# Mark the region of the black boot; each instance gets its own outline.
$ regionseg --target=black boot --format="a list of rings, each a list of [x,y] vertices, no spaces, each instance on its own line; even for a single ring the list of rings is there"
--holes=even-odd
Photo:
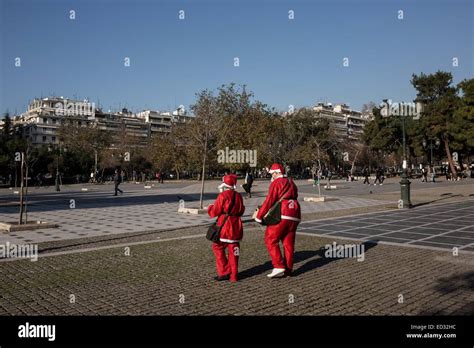
[[[214,280],[219,281],[223,281],[228,280],[230,279],[230,275],[228,274],[223,276],[218,276],[214,277]]]

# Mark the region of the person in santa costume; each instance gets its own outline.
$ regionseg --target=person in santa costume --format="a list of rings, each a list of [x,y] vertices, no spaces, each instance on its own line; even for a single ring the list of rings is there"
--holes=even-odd
[[[219,187],[220,193],[214,203],[208,207],[208,213],[210,217],[217,217],[218,226],[222,226],[219,242],[213,242],[212,247],[216,260],[217,275],[214,279],[218,281],[229,280],[236,283],[238,277],[238,264],[240,249],[239,243],[243,236],[243,226],[241,218],[245,210],[242,197],[235,189],[237,184],[237,177],[233,174],[223,176],[223,182]],[[228,258],[226,255],[226,248],[228,251]],[[226,220],[227,213],[229,215]]]
[[[293,259],[296,229],[301,219],[301,213],[300,206],[297,200],[298,195],[297,191],[297,187],[292,180],[286,177],[283,166],[279,164],[273,164],[269,172],[272,176],[272,181],[270,185],[268,194],[264,202],[257,212],[254,220],[261,224],[264,217],[273,205],[283,198],[281,202],[281,221],[275,225],[268,225],[266,229],[264,241],[272,260],[273,269],[271,273],[267,275],[269,278],[291,276],[293,265]],[[280,242],[282,242],[284,251],[283,257],[280,248]]]

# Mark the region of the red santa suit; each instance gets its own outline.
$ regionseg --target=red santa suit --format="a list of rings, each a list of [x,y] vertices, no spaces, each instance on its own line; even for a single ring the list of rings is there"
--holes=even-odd
[[[235,191],[237,180],[236,175],[228,175],[224,177],[224,183],[218,187],[223,190],[218,196],[215,202],[208,207],[208,213],[210,217],[218,217],[217,221],[218,226],[222,226],[220,236],[220,241],[212,244],[212,249],[215,255],[217,272],[219,277],[230,276],[230,281],[237,281],[239,252],[239,243],[243,236],[243,225],[241,219],[245,209],[241,195]],[[234,195],[235,199],[233,207],[228,217],[223,226],[222,225],[228,212]],[[228,251],[228,259],[225,252],[226,248]]]
[[[301,219],[301,211],[300,206],[297,200],[298,194],[297,187],[292,180],[284,176],[284,170],[282,166],[278,164],[274,164],[271,168],[270,173],[276,172],[280,173],[270,185],[268,194],[264,202],[258,211],[255,220],[260,223],[271,207],[283,196],[281,207],[281,220],[278,224],[267,226],[265,234],[265,243],[272,260],[274,269],[284,269],[286,275],[290,275],[293,268],[293,259],[296,229]],[[284,251],[284,256],[282,256],[279,244],[281,240]]]

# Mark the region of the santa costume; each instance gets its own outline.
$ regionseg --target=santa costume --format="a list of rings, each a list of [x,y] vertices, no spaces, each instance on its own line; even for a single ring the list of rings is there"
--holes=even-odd
[[[265,244],[272,260],[273,271],[267,276],[271,278],[275,277],[290,276],[293,269],[293,260],[296,230],[298,225],[301,220],[301,211],[300,206],[297,200],[298,195],[297,191],[297,187],[292,180],[286,177],[283,166],[279,164],[273,164],[269,172],[272,176],[272,182],[270,185],[268,194],[263,204],[258,210],[255,219],[258,223],[262,223],[263,217],[268,213],[269,209],[283,197],[281,204],[281,221],[275,225],[268,225],[265,234]],[[284,255],[282,255],[280,248],[280,241],[283,245]]]
[[[208,207],[208,213],[210,217],[218,217],[217,222],[218,226],[222,226],[220,234],[220,241],[212,243],[212,249],[216,259],[217,276],[215,279],[219,281],[224,280],[229,280],[233,282],[237,281],[238,276],[238,264],[240,249],[239,243],[243,236],[243,225],[241,219],[245,209],[241,195],[235,191],[237,180],[236,175],[230,174],[223,177],[223,183],[219,186],[220,192],[215,202]],[[234,204],[230,212],[229,210],[234,198]],[[226,255],[226,248],[228,251],[228,258]],[[225,215],[229,214],[227,220]]]

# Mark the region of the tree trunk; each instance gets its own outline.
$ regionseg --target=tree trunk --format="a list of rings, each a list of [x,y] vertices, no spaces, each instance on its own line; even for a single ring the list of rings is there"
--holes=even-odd
[[[20,190],[20,208],[19,223],[20,225],[23,224],[23,220],[24,206],[23,197],[24,177],[24,153],[21,153],[21,172],[20,179],[21,177]]]
[[[26,178],[25,185],[26,186],[25,191],[25,199],[24,208],[25,220],[25,224],[29,223],[28,222],[28,199],[28,176],[29,172],[28,167],[28,163],[29,162],[25,161],[25,173]]]
[[[351,169],[350,172],[352,176],[354,173],[355,163],[357,159],[358,154],[359,156],[360,151],[358,150],[355,155],[352,162],[351,167]]]
[[[449,144],[447,139],[443,137],[443,141],[445,146],[445,149],[448,160],[449,166],[450,168],[454,179],[457,179],[457,172],[454,166],[454,164],[449,147]]]
[[[203,197],[204,191],[205,173],[205,169],[207,153],[207,134],[206,132],[206,137],[204,147],[203,163],[201,180],[201,184],[200,201],[199,208],[202,209],[203,209]]]
[[[201,186],[200,197],[200,201],[199,208],[202,209],[203,209],[203,197],[204,191],[205,173],[206,157],[206,152],[208,151],[205,151],[203,159],[203,164],[201,178]]]

